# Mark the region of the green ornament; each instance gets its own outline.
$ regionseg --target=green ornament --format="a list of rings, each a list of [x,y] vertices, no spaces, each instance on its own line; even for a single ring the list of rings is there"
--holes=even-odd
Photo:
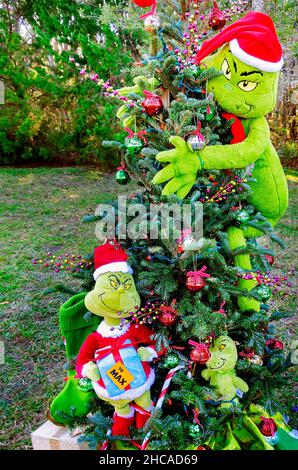
[[[90,379],[86,378],[81,378],[78,383],[78,387],[80,391],[84,392],[88,392],[93,389],[92,381]]]
[[[122,185],[126,185],[130,180],[130,176],[128,172],[123,168],[119,168],[115,175],[115,178],[118,183]]]
[[[214,118],[215,114],[215,109],[213,107],[209,106],[208,105],[208,109],[206,113],[205,118],[206,121],[210,121]]]
[[[265,302],[266,301],[271,297],[272,293],[269,287],[265,285],[259,285],[255,290],[256,294],[261,298],[261,300]]]
[[[194,65],[192,65],[188,67],[188,71],[192,73],[190,74],[195,78],[197,78],[200,74],[201,71],[200,71],[199,67],[193,64]]]
[[[173,354],[168,354],[166,358],[164,363],[165,367],[170,368],[170,369],[176,367],[179,363],[179,357],[177,355]]]
[[[125,140],[125,144],[130,155],[134,155],[135,153],[139,153],[143,146],[143,142],[138,138],[137,137],[134,137],[130,138],[126,138]]]
[[[189,435],[194,438],[195,438],[199,437],[201,433],[201,429],[199,425],[197,424],[190,424],[189,429]]]
[[[249,214],[246,210],[242,209],[243,210],[238,210],[235,215],[235,218],[239,223],[244,224],[248,222],[250,218]]]

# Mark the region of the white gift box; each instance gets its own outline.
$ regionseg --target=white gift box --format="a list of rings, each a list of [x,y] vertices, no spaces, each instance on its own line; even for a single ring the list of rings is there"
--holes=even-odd
[[[71,433],[66,427],[61,426],[57,426],[49,421],[47,421],[43,424],[31,434],[31,438],[32,442],[33,450],[87,450],[88,448],[87,443],[78,443],[78,437],[82,434],[82,430],[77,429]]]

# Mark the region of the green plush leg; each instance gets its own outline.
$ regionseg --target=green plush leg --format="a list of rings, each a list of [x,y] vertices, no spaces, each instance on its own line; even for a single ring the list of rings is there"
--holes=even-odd
[[[244,237],[247,239],[250,238],[256,238],[264,236],[264,232],[253,227],[248,226],[243,228]],[[278,219],[269,219],[268,217],[267,221],[271,223],[272,227],[273,226],[277,223]]]
[[[147,390],[139,397],[135,399],[135,403],[141,407],[146,410],[150,409],[152,402],[151,394],[150,390]]]
[[[50,416],[56,423],[63,424],[67,424],[69,415],[78,417],[85,416],[89,412],[91,400],[96,396],[93,390],[85,392],[78,388],[79,380],[74,378],[75,374],[75,360],[81,346],[88,335],[97,329],[100,318],[94,315],[87,319],[84,318],[87,311],[84,302],[86,293],[81,293],[74,296],[61,306],[59,314],[59,320],[61,332],[65,340],[66,353],[68,364],[68,381],[63,389],[52,402],[50,406]]]
[[[116,412],[119,416],[125,416],[129,415],[131,410],[130,407],[129,402],[122,403],[124,402],[121,400],[120,399],[120,403],[116,401],[111,401],[109,402],[113,405]]]
[[[130,412],[130,404],[131,402],[127,400],[118,400],[104,399],[113,406],[114,406],[115,410],[120,416],[124,416],[129,414]],[[150,408],[152,403],[151,394],[150,390],[146,390],[141,396],[136,398],[134,401],[136,404],[145,409],[145,410]]]
[[[227,232],[229,245],[232,251],[238,248],[246,246],[246,243],[243,231],[239,228],[235,227],[230,227]],[[248,298],[241,295],[238,299],[238,304],[241,311],[251,310],[260,311],[260,303],[254,299]],[[252,268],[250,257],[248,254],[243,254],[234,256],[234,261],[235,265],[247,270],[253,269]],[[246,289],[249,291],[254,288],[257,284],[257,282],[253,280],[249,280],[241,279],[239,282],[239,287],[242,289]]]

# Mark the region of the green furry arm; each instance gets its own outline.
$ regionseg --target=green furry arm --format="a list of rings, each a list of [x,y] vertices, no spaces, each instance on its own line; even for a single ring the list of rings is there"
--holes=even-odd
[[[243,392],[247,392],[249,388],[245,381],[240,378],[236,376],[235,376],[233,380],[233,382],[236,388]]]
[[[264,117],[259,117],[252,120],[249,126],[249,132],[246,138],[243,142],[231,145],[217,146],[207,146],[198,153],[203,161],[203,169],[220,169],[243,168],[257,160],[263,153],[270,142],[270,132],[268,124]]]

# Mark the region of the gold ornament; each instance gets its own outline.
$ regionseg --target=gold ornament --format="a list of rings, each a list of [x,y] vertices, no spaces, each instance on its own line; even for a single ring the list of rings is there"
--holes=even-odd
[[[261,365],[259,366],[263,365],[263,361],[261,357],[259,355],[255,355],[253,356],[248,359],[250,363],[257,365]]]

